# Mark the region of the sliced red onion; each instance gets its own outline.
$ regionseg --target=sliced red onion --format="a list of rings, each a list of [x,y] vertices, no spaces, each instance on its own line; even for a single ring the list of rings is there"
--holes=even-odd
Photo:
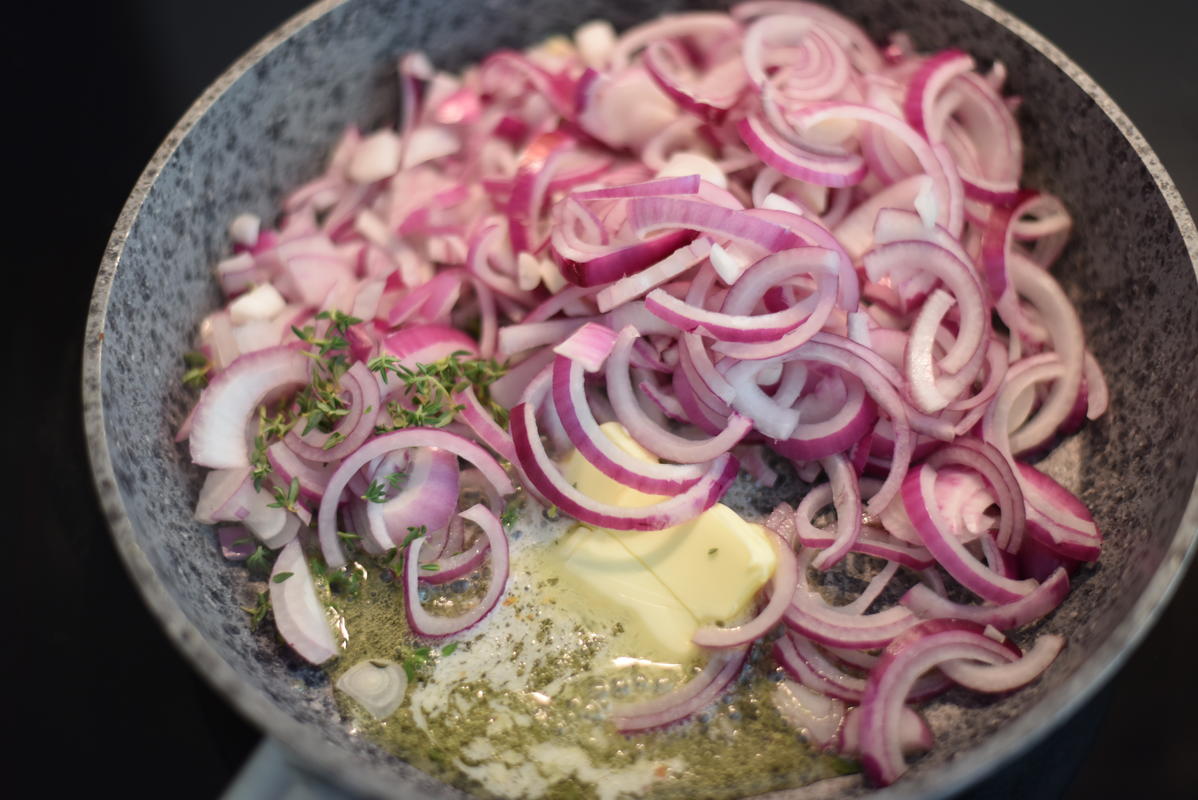
[[[330,567],[339,567],[347,563],[336,534],[335,519],[339,496],[351,477],[372,460],[397,450],[415,447],[437,447],[472,463],[501,495],[511,494],[515,490],[507,474],[489,453],[480,446],[460,436],[443,430],[424,428],[409,428],[381,435],[367,442],[341,464],[331,477],[319,509],[318,520],[318,531],[321,548],[326,562]]]
[[[1101,535],[1087,507],[1079,499],[1049,476],[1026,463],[1016,463],[1018,477],[1025,490],[1028,512],[1027,531],[1028,535],[1061,555],[1083,561],[1092,561],[1097,559],[1101,545]]]
[[[826,337],[818,341],[814,339],[796,350],[794,354],[797,359],[816,361],[834,366],[855,375],[862,381],[870,395],[889,416],[896,431],[896,444],[889,473],[886,479],[867,504],[867,511],[878,514],[900,490],[909,465],[914,445],[912,439],[906,406],[891,384],[870,362],[853,351],[854,344],[846,339],[839,340],[837,345],[831,345],[833,339]]]
[[[364,363],[359,361],[352,366],[340,379],[341,388],[350,395],[348,414],[341,417],[333,431],[327,434],[319,431],[302,434],[295,426],[285,435],[284,440],[288,448],[302,458],[315,462],[330,462],[343,458],[356,450],[373,432],[375,415],[365,412],[367,408],[376,410],[380,408],[380,394],[377,380]]]
[[[959,306],[960,328],[952,349],[938,362],[941,369],[950,374],[961,370],[983,345],[988,328],[988,313],[977,277],[968,265],[947,250],[929,242],[892,242],[877,247],[864,257],[865,270],[872,281],[880,281],[885,275],[900,281],[922,271],[931,272],[950,289]]]
[[[712,360],[712,356],[706,348],[701,337],[691,333],[682,333],[678,349],[679,365],[688,375],[700,401],[721,415],[728,412],[727,405],[736,396],[736,389],[721,371],[716,368]]]
[[[646,309],[684,331],[696,331],[721,341],[740,342],[770,342],[790,334],[802,324],[813,335],[827,319],[835,300],[832,280],[839,262],[837,254],[815,246],[779,252],[767,257],[746,272],[743,279],[751,281],[751,273],[758,268],[767,273],[781,272],[784,276],[775,280],[781,281],[796,275],[813,274],[820,276],[818,292],[822,302],[811,308],[798,304],[786,310],[765,314],[755,314],[732,311],[727,303],[736,299],[736,290],[729,294],[724,311],[716,312],[679,300],[661,289],[655,289],[646,297]]]
[[[916,617],[905,608],[895,606],[873,614],[861,615],[845,614],[826,604],[818,592],[799,588],[795,593],[790,605],[786,610],[784,619],[791,628],[821,644],[856,649],[867,649],[884,646],[916,622]]]
[[[212,524],[218,521],[240,521],[246,514],[237,512],[243,507],[242,497],[248,486],[249,491],[253,491],[249,467],[217,469],[207,473],[197,501],[194,517],[201,524]]]
[[[682,422],[692,425],[705,433],[717,438],[734,416],[732,409],[726,408],[722,411],[714,409],[701,398],[696,388],[701,382],[685,357],[680,357],[672,379],[672,386],[676,400],[683,412]],[[742,435],[753,429],[753,421],[735,412],[735,417],[742,418],[748,423]]]
[[[982,76],[964,52],[919,55],[908,37],[896,37],[882,53],[856,25],[814,3],[758,0],[724,13],[686,13],[635,27],[617,40],[610,27],[579,32],[577,50],[502,51],[459,78],[438,72],[418,53],[401,59],[403,120],[398,133],[346,131],[323,173],[287,197],[278,228],[238,220],[233,253],[216,271],[233,305],[206,319],[198,345],[212,363],[211,385],[183,427],[198,463],[216,467],[196,506],[199,519],[237,521],[270,547],[290,546],[311,512],[271,508],[272,492],[297,480],[304,503],[320,499],[317,528],[328,565],[345,563],[336,532],[337,512],[370,553],[381,553],[410,527],[427,527],[404,576],[410,608],[434,633],[490,611],[487,604],[452,622],[425,613],[414,600],[418,582],[443,583],[476,571],[498,553],[488,535],[466,540],[458,505],[460,456],[479,464],[469,472],[497,514],[512,482],[475,438],[509,460],[530,496],[604,528],[655,529],[687,520],[717,501],[736,472],[736,454],[760,484],[777,480],[761,448],[791,459],[804,481],[830,474],[779,527],[803,544],[793,583],[781,568],[764,609],[741,628],[704,628],[695,637],[712,647],[748,643],[783,619],[812,638],[789,667],[803,683],[789,692],[836,714],[794,717],[814,738],[852,752],[858,734],[870,774],[888,781],[902,771],[902,743],[930,747],[929,729],[904,703],[949,685],[938,671],[884,700],[880,726],[852,712],[837,737],[846,685],[862,698],[888,662],[861,651],[830,648],[896,647],[924,613],[1017,626],[1057,607],[1079,562],[1098,558],[1102,536],[1079,499],[1013,456],[1041,451],[1108,407],[1108,389],[1064,294],[1045,270],[1060,254],[1072,222],[1057,197],[1021,189],[1022,146],[1000,64]],[[345,332],[351,367],[340,387],[349,412],[331,434],[293,431],[268,451],[274,475],[260,493],[248,478],[255,406],[310,380],[306,355],[275,355],[274,371],[242,362],[272,351],[291,325],[329,328],[315,313],[337,310],[365,320]],[[487,388],[492,404],[513,411],[510,436],[470,387],[453,387],[461,417],[446,429],[373,434],[385,403],[404,387],[364,366],[375,354],[394,355],[408,368],[456,354],[511,357],[507,375]],[[575,449],[615,480],[667,499],[645,509],[598,504],[566,483],[548,453]],[[832,607],[807,584],[807,566],[829,567],[850,551],[883,558],[889,563],[849,605]],[[713,699],[741,665],[721,662],[659,708],[633,714],[632,730],[670,723]],[[979,665],[948,658],[939,662],[996,692],[1040,673],[1043,652],[1010,666],[992,652]],[[901,605],[866,616],[901,564],[926,572]],[[615,419],[664,464],[646,464],[623,453],[598,425]],[[948,601],[936,562],[984,599],[977,607]],[[410,473],[404,491],[380,505],[360,498],[397,470]],[[837,507],[837,530],[814,529],[812,515],[829,504]],[[1011,336],[991,330],[996,309]]]
[[[1064,569],[1067,575],[1073,575],[1080,567],[1082,562],[1062,556],[1028,536],[1024,542],[1018,555],[1019,569],[1019,574],[1043,582],[1047,581],[1057,569]]]
[[[838,534],[833,543],[814,558],[812,565],[817,569],[826,570],[835,565],[856,546],[861,534],[862,528],[861,520],[862,514],[861,496],[856,475],[848,461],[843,455],[835,454],[820,461],[828,477],[832,495],[836,507],[838,522]]]
[[[421,447],[407,460],[406,479],[401,492],[383,502],[368,502],[367,517],[375,540],[382,543],[390,542],[388,546],[401,546],[410,529],[423,527],[429,532],[445,530],[455,510],[460,489],[457,457],[454,453],[434,447]],[[371,477],[372,481],[386,489],[390,484],[393,469],[384,461]]]
[[[540,348],[563,341],[588,322],[588,318],[576,317],[505,326],[498,336],[498,350],[501,355],[507,358],[519,355],[535,348]]]
[[[737,474],[737,461],[726,452],[715,458],[699,480],[686,491],[661,502],[638,508],[631,508],[600,502],[583,494],[566,480],[545,450],[535,416],[535,407],[549,390],[549,377],[547,373],[530,394],[531,399],[516,406],[512,411],[510,425],[521,470],[534,488],[561,511],[585,523],[614,530],[661,530],[693,519],[719,501]]]
[[[422,582],[436,585],[443,584],[469,575],[478,569],[484,563],[491,541],[485,536],[478,536],[468,547],[448,556],[438,556],[435,562],[423,561],[419,577]],[[447,551],[453,548],[446,546]]]
[[[834,252],[839,256],[836,262],[838,282],[837,289],[837,306],[846,313],[856,311],[858,307],[860,291],[859,280],[852,261],[842,245],[822,224],[790,212],[764,208],[748,209],[745,213],[753,218],[766,221],[783,227],[810,245]]]
[[[556,354],[578,364],[587,372],[594,373],[600,371],[615,342],[616,332],[605,326],[593,323],[586,323],[563,342],[552,349]]]
[[[245,527],[238,525],[227,525],[217,528],[218,540],[222,555],[226,560],[239,563],[244,561],[257,550],[251,534]]]
[[[279,633],[292,649],[306,660],[314,664],[322,664],[339,653],[325,610],[318,597],[299,539],[294,539],[280,551],[273,566],[268,586],[272,610]]]
[[[687,490],[703,477],[704,469],[699,465],[674,465],[649,463],[630,455],[612,441],[602,429],[592,413],[584,391],[583,366],[580,362],[559,356],[554,365],[552,393],[555,408],[570,440],[587,461],[605,475],[622,484],[649,495],[675,495]]]
[[[669,197],[647,197],[630,200],[628,206],[628,221],[639,237],[664,229],[685,229],[695,233],[705,233],[717,239],[730,238],[754,245],[769,253],[805,244],[800,238],[783,227],[751,216],[747,213],[699,201]]]
[[[616,72],[627,66],[633,55],[656,39],[701,35],[720,35],[735,36],[739,31],[739,25],[726,14],[714,12],[689,12],[666,16],[634,26],[623,33],[609,56],[609,68]]]
[[[500,378],[488,387],[493,400],[503,407],[510,409],[518,403],[534,378],[551,365],[556,356],[550,348],[543,348],[524,359],[511,368]]]
[[[962,605],[951,601],[922,584],[914,585],[901,599],[902,604],[921,617],[928,618],[946,618],[967,620],[983,625],[991,625],[1001,630],[1013,630],[1045,616],[1057,607],[1067,594],[1069,589],[1068,575],[1064,569],[1057,569],[1042,583],[1029,593],[1009,603],[997,605]]]
[[[964,73],[954,80],[949,91],[936,103],[934,123],[930,138],[944,143],[956,159],[966,196],[972,200],[998,205],[1017,203],[1020,197],[1019,181],[1022,170],[1023,149],[1019,130],[1012,110],[999,94],[999,89],[984,77],[974,73]]]
[[[707,440],[694,440],[685,438],[663,428],[647,416],[633,393],[630,374],[630,356],[633,343],[639,335],[634,328],[626,327],[619,334],[606,365],[607,391],[619,420],[634,439],[648,450],[660,457],[679,464],[693,464],[709,462],[730,451],[752,428],[752,421],[738,414],[728,419],[726,428],[719,435]]]
[[[401,365],[412,368],[421,363],[433,363],[460,351],[465,352],[472,356],[478,355],[477,346],[472,338],[459,330],[444,325],[417,325],[406,327],[388,335],[383,341],[383,350],[396,357]]]
[[[770,466],[766,460],[761,446],[742,445],[733,449],[733,453],[738,459],[742,468],[760,485],[769,488],[774,487],[779,479],[777,472]]]
[[[832,119],[849,119],[877,126],[898,139],[911,150],[923,171],[933,179],[938,212],[936,220],[954,236],[960,235],[963,222],[963,190],[953,162],[942,147],[931,145],[902,120],[866,105],[830,101],[810,104],[793,115],[800,130],[814,126]]]
[[[300,457],[283,442],[275,442],[266,450],[273,474],[282,485],[289,485],[293,479],[298,479],[300,496],[308,500],[319,501],[323,495],[329,479],[335,468],[331,465],[311,462]]]
[[[839,157],[830,157],[813,150],[803,150],[777,133],[768,121],[754,114],[750,114],[738,123],[737,130],[742,141],[765,164],[790,177],[821,186],[840,187],[856,185],[865,177],[867,170],[865,162],[859,155],[847,153]]]
[[[495,420],[491,413],[481,404],[474,392],[473,387],[468,386],[453,395],[453,403],[462,407],[459,413],[461,420],[470,427],[482,442],[507,461],[515,461],[515,450],[510,436]]]
[[[903,706],[898,734],[900,750],[904,756],[930,751],[934,745],[934,737],[930,727],[920,714],[909,707]],[[851,708],[847,713],[840,731],[837,750],[843,756],[854,757],[860,754],[860,735],[861,713],[859,708]]]
[[[839,607],[840,611],[847,614],[864,614],[881,595],[897,572],[900,565],[896,563],[887,563],[884,568],[871,578],[865,590],[860,593],[854,600],[849,603]],[[814,559],[811,565],[814,566]]]
[[[993,445],[1014,465],[1010,440],[1013,417],[1017,418],[1015,406],[1020,397],[1038,382],[1057,380],[1063,375],[1064,369],[1055,353],[1048,352],[1022,359],[1011,366],[1005,382],[993,401],[988,406],[981,423],[983,440]]]
[[[773,702],[780,715],[807,741],[821,749],[833,746],[839,734],[845,712],[844,703],[837,699],[827,697],[802,684],[784,679],[774,687]]]
[[[780,502],[771,512],[762,524],[777,535],[792,548],[796,543],[796,535],[794,511],[786,502]]]
[[[787,439],[771,443],[772,447],[781,454],[798,461],[814,461],[845,451],[869,432],[877,420],[876,406],[867,395],[863,385],[857,380],[851,379],[840,382],[847,387],[847,395],[837,409],[829,417],[818,412],[812,413],[806,406],[811,394],[799,402],[800,421]]]
[[[384,720],[390,717],[403,702],[408,685],[407,675],[401,665],[386,660],[368,659],[359,662],[344,673],[336,682],[336,687],[359,703],[376,720]]]
[[[863,525],[861,532],[851,551],[886,559],[917,570],[925,569],[936,563],[934,558],[926,548],[909,544],[879,529]],[[807,514],[801,516],[797,516],[799,541],[806,547],[821,549],[829,548],[836,539],[835,533],[813,527]],[[832,501],[832,491],[829,483],[812,488],[803,499],[812,498],[802,512],[814,511]]]
[[[1051,437],[1069,412],[1081,384],[1084,362],[1084,336],[1077,312],[1060,286],[1050,274],[1016,254],[1012,254],[1009,262],[1014,289],[1035,307],[1052,340],[1053,349],[1059,357],[1064,370],[1061,378],[1054,382],[1047,397],[1034,417],[1010,435],[1011,451],[1016,454],[1036,447]]]
[[[708,121],[719,122],[738,99],[746,83],[746,76],[739,58],[728,59],[700,79],[691,78],[688,85],[685,75],[691,68],[686,49],[674,40],[658,39],[648,45],[643,54],[642,62],[646,70],[668,96],[683,109]]]
[[[799,412],[781,403],[763,391],[760,384],[769,380],[761,377],[764,372],[780,367],[776,363],[744,361],[727,366],[725,376],[736,391],[730,405],[737,411],[753,420],[754,427],[770,439],[784,439],[791,435],[800,418]]]
[[[986,634],[981,625],[960,620],[931,620],[920,623],[889,644],[869,676],[860,708],[860,737],[861,763],[867,775],[878,785],[891,784],[906,771],[899,734],[905,700],[913,684],[924,672],[948,661],[972,659],[990,663],[1004,663],[1016,660],[1021,656],[1019,649],[1006,638],[997,641]]]
[[[1072,219],[1062,202],[1054,196],[1044,192],[1027,192],[1024,199],[1012,211],[1012,231],[1017,242],[1032,242],[1030,256],[1033,261],[1046,269],[1052,265],[1063,250],[1072,226]]]
[[[991,209],[981,236],[981,260],[991,297],[996,299],[1003,296],[1009,285],[1007,262],[1007,254],[1012,245],[1015,208],[999,206]]]
[[[706,258],[711,251],[712,241],[705,237],[700,237],[689,244],[676,250],[667,257],[640,271],[624,277],[601,289],[596,296],[599,311],[608,312],[631,300],[638,298],[661,284],[678,277]]]
[[[1039,635],[1031,648],[1017,661],[1000,664],[978,664],[967,661],[951,661],[940,664],[940,669],[953,681],[972,690],[987,693],[1001,693],[1018,689],[1039,677],[1052,663],[1065,645],[1064,637],[1052,634]]]
[[[884,209],[914,209],[915,198],[932,181],[929,177],[921,174],[907,177],[874,193],[857,205],[834,227],[832,232],[854,261],[858,261],[873,245],[877,217]]]
[[[660,728],[683,720],[704,709],[717,699],[735,679],[744,663],[749,648],[735,648],[713,652],[702,672],[680,687],[664,695],[642,702],[613,706],[610,718],[620,733],[634,733]]]
[[[929,139],[929,126],[934,118],[933,107],[939,95],[955,77],[973,71],[975,64],[973,58],[960,50],[948,49],[940,52],[924,61],[911,79],[904,100],[904,109],[907,119],[916,130]]]
[[[643,270],[689,244],[696,237],[696,233],[685,231],[674,231],[648,240],[614,249],[585,261],[560,256],[559,266],[564,277],[576,285],[588,287],[610,283]],[[558,243],[555,238],[553,253],[558,254]]]
[[[574,192],[570,195],[578,201],[641,197],[697,194],[700,186],[700,177],[696,175],[685,175],[641,182]]]
[[[873,614],[862,614],[859,608],[852,606],[838,607],[828,604],[819,592],[808,585],[806,571],[814,554],[808,549],[800,555],[798,584],[784,618],[788,626],[821,645],[854,649],[867,649],[884,646],[916,622],[915,616],[900,606],[893,606]]]
[[[404,570],[404,601],[408,624],[417,636],[438,639],[457,634],[473,626],[484,619],[496,605],[505,590],[509,574],[509,555],[508,542],[498,518],[486,506],[476,505],[458,514],[464,519],[475,523],[482,529],[491,552],[491,576],[486,592],[476,605],[464,613],[454,617],[434,616],[425,611],[420,602],[418,583],[421,576],[420,553],[424,538],[418,536],[408,545]]]
[[[958,464],[968,467],[981,475],[990,488],[999,509],[1000,521],[998,536],[998,545],[1008,552],[1018,552],[1022,538],[1026,517],[1024,500],[1018,479],[1000,452],[991,445],[972,437],[960,437],[950,445],[940,449],[928,458],[927,463],[937,469],[948,464]]]
[[[201,395],[192,422],[190,449],[192,461],[198,465],[216,469],[247,467],[250,463],[246,429],[259,404],[268,394],[296,387],[309,381],[311,360],[294,346],[280,346],[263,350],[240,357],[219,374]]]
[[[848,674],[827,659],[809,639],[798,634],[788,633],[778,638],[774,643],[773,652],[774,658],[795,680],[814,691],[852,703],[859,703],[865,687],[865,679]]]
[[[1035,581],[1015,581],[1001,576],[978,561],[951,532],[941,513],[934,494],[937,473],[933,467],[925,464],[910,472],[904,482],[902,492],[903,504],[923,543],[945,570],[964,586],[987,600],[998,603],[1009,603],[1030,593],[1035,587]]]

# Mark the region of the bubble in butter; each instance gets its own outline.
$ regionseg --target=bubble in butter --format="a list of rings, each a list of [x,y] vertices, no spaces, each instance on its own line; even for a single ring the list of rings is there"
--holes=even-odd
[[[753,598],[773,573],[777,559],[763,526],[745,521],[724,504],[718,504],[686,524],[659,531],[614,531],[582,525],[575,526],[560,543],[545,566],[559,576],[556,593],[560,602],[597,622],[619,621],[625,632],[613,645],[620,651],[612,654],[674,664],[686,664],[700,655],[691,638],[699,626],[732,624],[752,611]],[[662,501],[664,497],[644,494],[604,476],[576,451],[565,460],[563,474],[583,492],[599,501],[623,506],[642,506]],[[648,463],[657,460],[630,438],[619,423],[611,422],[600,427],[613,442],[631,455]]]

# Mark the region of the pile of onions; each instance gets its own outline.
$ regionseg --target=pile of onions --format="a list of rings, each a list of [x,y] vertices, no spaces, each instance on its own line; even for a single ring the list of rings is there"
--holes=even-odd
[[[1007,691],[1038,676],[1062,644],[1046,635],[1025,655],[1004,634],[1050,613],[1068,592],[1070,573],[1099,555],[1101,536],[1082,502],[1027,461],[1106,408],[1107,392],[1076,312],[1048,270],[1063,249],[1072,221],[1059,199],[1021,184],[1022,149],[1002,63],[982,72],[967,53],[919,54],[901,33],[881,49],[853,23],[813,3],[760,0],[723,12],[670,15],[622,33],[598,22],[524,52],[500,51],[458,76],[438,72],[418,53],[401,59],[402,122],[396,130],[346,131],[320,176],[286,196],[277,226],[243,215],[230,226],[236,252],[215,270],[230,303],[204,321],[200,344],[212,363],[212,379],[183,430],[195,462],[211,469],[196,516],[244,526],[275,549],[312,530],[329,567],[347,562],[337,531],[353,531],[372,554],[407,545],[407,530],[424,525],[428,535],[411,546],[404,580],[409,622],[420,636],[446,637],[482,620],[503,594],[509,553],[499,516],[516,479],[530,495],[585,523],[617,530],[658,530],[692,519],[719,500],[742,466],[764,486],[778,480],[765,449],[789,461],[814,487],[795,510],[780,508],[768,522],[778,536],[779,566],[758,616],[733,629],[702,629],[695,640],[715,652],[706,671],[674,695],[615,711],[616,725],[631,732],[678,721],[710,703],[739,674],[748,646],[784,627],[775,655],[805,693],[836,700],[845,714],[821,743],[857,755],[874,782],[888,784],[905,770],[903,743],[929,744],[931,735],[909,706],[957,683],[982,691]],[[310,381],[313,367],[291,327],[310,325],[323,337],[332,309],[359,319],[345,334],[353,367],[340,379],[347,412],[333,432],[291,433],[270,445],[271,487],[300,486],[297,514],[270,507],[250,486],[249,451],[258,406]],[[498,423],[472,388],[459,389],[448,426],[375,433],[402,388],[364,365],[385,353],[411,368],[461,352],[510,365],[488,395],[510,412],[510,428]],[[555,460],[574,449],[619,483],[668,499],[638,509],[604,505],[565,480]],[[467,575],[487,562],[492,580],[479,606],[454,619],[421,609],[418,586]],[[830,605],[809,579],[854,552],[886,560],[880,575],[849,605]],[[331,656],[309,580],[274,609],[312,661]],[[661,464],[630,459],[599,427],[617,419]],[[899,568],[921,576],[896,606],[874,608]],[[408,477],[379,504],[361,498],[366,487],[399,471]],[[489,502],[458,512],[462,486],[481,487]],[[978,600],[950,599],[946,578]],[[836,514],[830,529],[814,523],[826,507]]]

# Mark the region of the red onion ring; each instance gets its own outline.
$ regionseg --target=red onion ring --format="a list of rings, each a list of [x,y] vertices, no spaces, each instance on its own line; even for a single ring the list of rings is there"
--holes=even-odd
[[[684,719],[705,708],[721,695],[738,674],[746,659],[748,647],[715,651],[701,673],[668,694],[638,703],[615,706],[609,717],[620,733],[634,733],[663,727]]]
[[[878,784],[886,785],[895,781],[906,769],[899,743],[898,731],[905,699],[917,678],[929,669],[949,661],[973,659],[989,663],[1004,663],[1020,658],[1020,650],[1006,639],[998,641],[985,635],[981,626],[960,620],[931,620],[920,623],[889,644],[868,678],[860,709],[860,737],[861,763],[868,776]]]
[[[420,553],[424,538],[418,536],[408,545],[404,570],[404,601],[408,624],[416,635],[433,639],[439,639],[460,633],[476,624],[489,614],[504,593],[509,575],[509,557],[508,542],[498,518],[486,506],[476,505],[458,514],[463,519],[473,522],[482,528],[491,554],[491,575],[487,591],[473,608],[456,617],[433,616],[423,609],[418,595],[418,581],[421,576]]]

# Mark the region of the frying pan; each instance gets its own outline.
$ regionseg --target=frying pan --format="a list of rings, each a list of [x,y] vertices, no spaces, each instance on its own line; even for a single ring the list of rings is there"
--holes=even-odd
[[[201,475],[170,440],[193,398],[179,385],[179,354],[188,349],[198,321],[220,301],[209,268],[224,251],[226,221],[246,209],[269,218],[286,189],[315,174],[330,143],[350,120],[366,128],[395,117],[392,56],[418,46],[443,68],[460,68],[499,46],[519,46],[600,16],[622,26],[680,7],[716,7],[727,4],[577,0],[572,3],[351,0],[314,6],[262,42],[211,87],[164,142],[133,191],[105,253],[93,297],[84,357],[85,420],[95,481],[110,527],[133,578],[172,639],[219,692],[313,770],[357,791],[381,795],[448,798],[458,794],[351,735],[334,707],[324,673],[301,665],[245,625],[243,576],[222,561],[210,530],[190,519]],[[1026,146],[1028,183],[1061,195],[1076,220],[1075,235],[1055,272],[1079,307],[1090,347],[1107,371],[1113,400],[1107,417],[1088,426],[1054,457],[1051,468],[1087,502],[1107,537],[1101,562],[1082,573],[1071,595],[1042,629],[1067,635],[1071,646],[1035,686],[939,719],[936,749],[879,798],[948,796],[1016,756],[1070,715],[1112,675],[1153,622],[1191,558],[1198,525],[1198,297],[1198,234],[1174,187],[1139,133],[1104,93],[1058,50],[1016,20],[981,0],[847,0],[834,4],[877,36],[902,27],[925,49],[954,45],[1010,66],[1012,90],[1026,99],[1021,117]],[[841,797],[862,794],[865,789],[852,780],[836,787]]]

